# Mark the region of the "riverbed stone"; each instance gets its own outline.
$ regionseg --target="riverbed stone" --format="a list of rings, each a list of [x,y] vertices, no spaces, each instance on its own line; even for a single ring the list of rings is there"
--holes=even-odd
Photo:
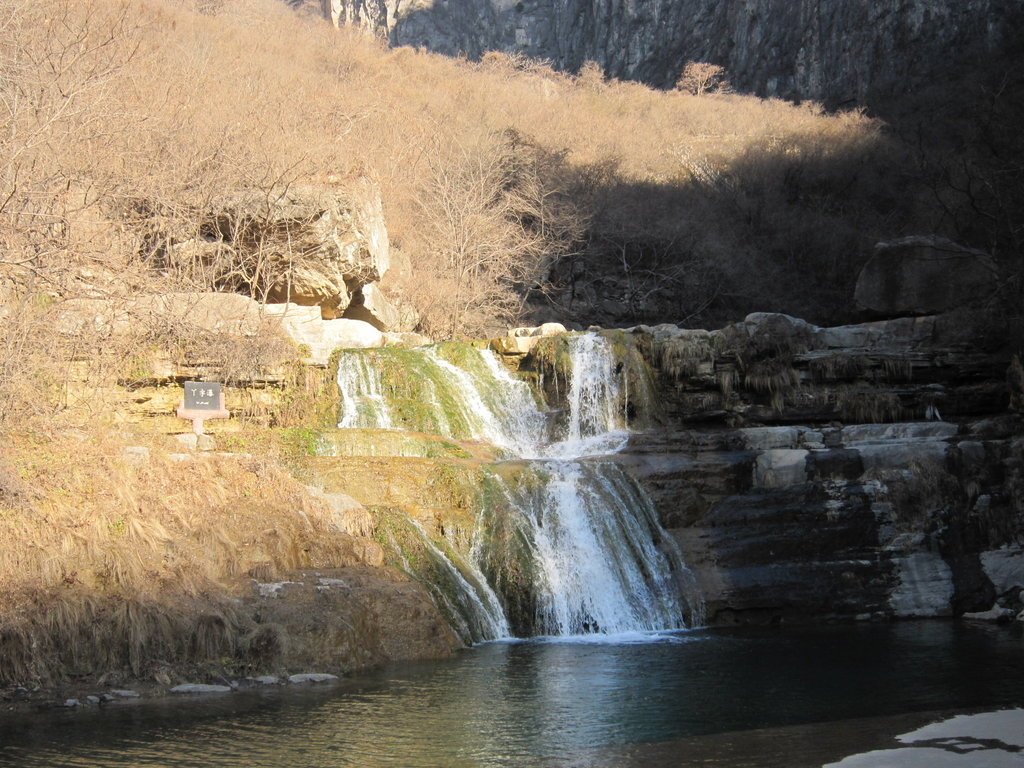
[[[339,680],[338,676],[326,673],[303,673],[289,676],[288,683],[295,685],[310,684],[331,683]]]
[[[993,584],[997,595],[1004,595],[1016,589],[1024,589],[1024,548],[1017,546],[1009,546],[1001,549],[988,551],[980,553],[980,561],[985,574]]]
[[[1014,618],[1015,613],[1012,609],[999,606],[1000,605],[994,605],[986,611],[974,612],[967,612],[962,615],[963,619],[971,621],[994,622],[1001,622],[1008,621]]]
[[[175,686],[170,689],[170,694],[181,695],[205,695],[231,693],[233,689],[227,685],[189,683]]]
[[[247,677],[240,681],[240,684],[250,686],[275,686],[283,684],[283,680],[279,677],[272,675],[260,675],[262,676]]]

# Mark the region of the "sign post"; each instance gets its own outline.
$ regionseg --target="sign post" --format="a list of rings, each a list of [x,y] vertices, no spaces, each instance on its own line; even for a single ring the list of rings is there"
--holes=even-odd
[[[224,405],[224,397],[222,384],[215,382],[203,382],[185,381],[184,386],[184,400],[177,410],[178,417],[192,420],[193,432],[198,436],[204,434],[203,429],[204,420],[215,418],[229,418],[230,414]]]

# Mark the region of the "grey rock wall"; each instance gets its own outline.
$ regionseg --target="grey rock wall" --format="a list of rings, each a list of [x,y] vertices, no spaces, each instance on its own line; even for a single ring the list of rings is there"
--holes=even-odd
[[[977,440],[978,425],[920,422],[885,425],[684,430],[677,432],[636,434],[619,460],[646,488],[696,580],[711,624],[790,620],[915,618],[948,616],[997,607],[1018,611],[1024,572],[1019,535],[1021,520],[1009,501],[1023,446],[1011,428],[997,437]],[[976,444],[984,458],[973,465],[968,457]],[[1005,534],[993,520],[1010,524]]]
[[[638,386],[628,386],[633,432],[626,448],[613,458],[644,487],[703,596],[709,624],[940,617],[980,613],[997,618],[1024,606],[1024,421],[1007,410],[1007,349],[993,341],[984,318],[972,312],[821,328],[789,316],[759,313],[715,332],[643,325],[609,336],[620,349],[639,349],[651,366],[657,397],[644,399]],[[530,352],[519,370],[531,370]]]
[[[550,59],[557,68],[575,71],[585,60],[597,61],[611,77],[640,80],[660,87],[672,86],[687,60],[710,61],[726,67],[736,88],[761,95],[822,100],[832,103],[864,102],[874,94],[887,95],[909,91],[931,83],[957,67],[970,66],[1003,44],[1011,26],[1007,19],[1021,10],[1021,0],[792,0],[464,0],[323,0],[325,13],[337,23],[356,23],[398,45],[410,45],[448,54],[476,57],[489,50],[519,51],[534,57]]]

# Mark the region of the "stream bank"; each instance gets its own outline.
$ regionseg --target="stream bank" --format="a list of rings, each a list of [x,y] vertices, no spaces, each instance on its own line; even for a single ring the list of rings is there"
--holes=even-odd
[[[211,425],[219,452],[183,452],[174,439],[145,433],[164,421],[143,421],[102,446],[71,440],[93,469],[63,476],[48,493],[66,527],[50,527],[40,545],[65,551],[57,584],[64,620],[47,623],[36,608],[49,597],[25,598],[21,624],[5,625],[7,699],[20,687],[54,693],[60,685],[224,681],[251,675],[319,671],[346,675],[398,659],[444,657],[465,644],[512,635],[608,633],[741,623],[846,622],[971,615],[1008,621],[1021,612],[1022,449],[1019,395],[1007,382],[1008,355],[984,328],[953,314],[822,329],[783,315],[754,315],[719,331],[694,331],[668,325],[613,331],[517,336],[485,343],[362,350],[335,355],[333,370],[316,373],[315,389],[297,398],[289,387],[257,387],[266,402],[306,402],[304,413],[320,415],[290,427]],[[161,412],[178,386],[173,380],[136,389],[135,399]],[[52,447],[28,446],[25,464],[43,466]],[[345,399],[363,409],[346,425]],[[87,500],[78,509],[59,504],[69,496]],[[115,619],[135,616],[133,636]]]

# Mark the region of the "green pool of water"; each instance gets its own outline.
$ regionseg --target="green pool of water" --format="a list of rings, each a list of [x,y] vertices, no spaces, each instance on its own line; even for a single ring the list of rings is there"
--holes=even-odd
[[[838,758],[928,720],[928,714],[1024,704],[1024,643],[1020,629],[937,622],[914,622],[888,625],[698,631],[671,635],[626,637],[614,642],[536,641],[479,645],[446,662],[400,666],[329,689],[237,693],[211,699],[172,700],[0,719],[0,764],[23,766],[182,766],[241,767],[633,765],[801,766]]]

